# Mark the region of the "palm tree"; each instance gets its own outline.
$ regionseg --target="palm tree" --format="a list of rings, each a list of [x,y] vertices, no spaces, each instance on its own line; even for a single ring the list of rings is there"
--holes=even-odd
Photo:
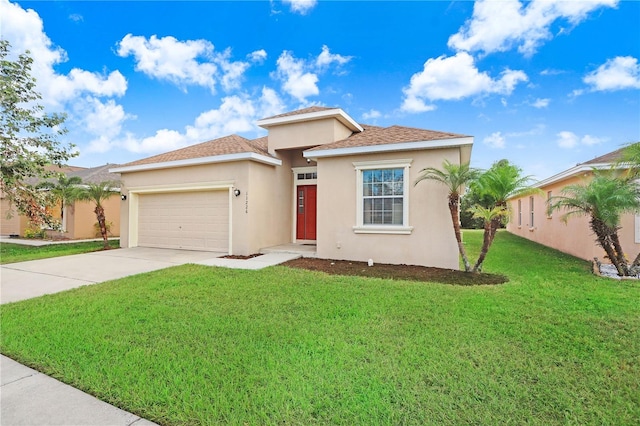
[[[103,202],[115,194],[119,192],[116,188],[119,186],[119,182],[113,181],[104,181],[99,183],[88,183],[83,189],[81,195],[81,199],[93,202],[95,205],[94,211],[96,215],[98,223],[104,243],[104,248],[109,249],[108,234],[104,209],[102,205]]]
[[[463,244],[460,226],[460,203],[461,193],[467,185],[479,176],[480,171],[472,168],[468,164],[453,164],[445,159],[441,169],[430,167],[421,170],[421,176],[415,181],[414,186],[424,180],[432,180],[440,183],[446,186],[448,190],[448,205],[459,252],[462,258],[464,266],[466,272],[471,272],[471,267]]]
[[[626,145],[621,152],[621,156],[619,160],[616,164],[617,167],[627,169],[626,177],[630,179],[637,179],[640,175],[640,142],[637,142]]]
[[[620,276],[626,276],[630,275],[631,270],[620,243],[618,232],[620,228],[621,217],[623,213],[640,211],[640,189],[636,183],[627,179],[621,179],[618,173],[613,170],[594,170],[594,175],[592,180],[586,184],[578,184],[566,186],[562,191],[561,196],[551,197],[549,208],[553,210],[566,209],[562,219],[566,221],[572,216],[588,216],[591,229],[596,236],[596,241],[616,268]],[[640,262],[640,254],[631,266],[636,268]]]
[[[494,222],[503,220],[508,214],[508,210],[501,207],[495,206],[491,208],[487,208],[480,205],[476,205],[470,208],[470,212],[474,215],[472,216],[483,220],[484,225],[483,242],[479,256],[473,268],[472,272],[477,273],[482,271],[483,263],[495,237],[497,229],[492,226]]]
[[[60,202],[60,215],[62,230],[65,231],[64,215],[65,207],[71,205],[80,198],[82,190],[79,186],[82,182],[81,178],[77,176],[71,176],[69,177],[61,175],[56,183],[47,181],[37,186],[42,189],[49,189],[54,198]]]
[[[478,178],[473,184],[473,191],[485,200],[489,200],[489,206],[483,206],[482,210],[476,210],[474,215],[483,219],[485,223],[483,243],[480,256],[474,267],[472,272],[480,272],[485,257],[492,243],[498,229],[509,216],[507,200],[513,197],[542,193],[540,189],[530,187],[531,176],[522,176],[522,170],[507,160],[500,160]]]

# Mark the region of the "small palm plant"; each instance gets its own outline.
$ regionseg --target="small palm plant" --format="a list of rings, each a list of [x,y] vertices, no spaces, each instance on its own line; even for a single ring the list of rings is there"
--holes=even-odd
[[[40,189],[48,189],[56,200],[60,201],[60,215],[62,230],[65,231],[64,226],[65,223],[64,218],[65,207],[71,206],[76,201],[80,199],[82,191],[81,185],[82,179],[77,176],[71,176],[69,177],[62,175],[58,177],[57,182],[52,182],[46,181],[37,186]]]
[[[92,202],[96,205],[94,210],[97,220],[104,243],[104,248],[109,249],[108,236],[108,232],[103,204],[104,202],[115,194],[119,193],[119,182],[113,181],[105,181],[98,183],[88,183],[83,189],[81,195],[81,199]]]
[[[460,223],[460,203],[461,193],[468,184],[479,177],[480,171],[470,167],[468,163],[458,165],[445,160],[441,169],[430,167],[422,169],[420,177],[415,181],[414,186],[424,180],[432,180],[446,186],[448,190],[448,205],[450,212],[454,232],[460,253],[464,266],[466,272],[470,272],[471,268],[462,239]]]
[[[620,276],[628,276],[640,266],[640,254],[630,266],[620,243],[618,232],[620,228],[621,217],[624,213],[640,211],[640,187],[632,180],[621,178],[620,174],[613,170],[594,170],[592,180],[585,184],[578,184],[566,186],[562,191],[560,196],[552,197],[549,203],[550,210],[566,210],[562,218],[566,222],[571,216],[588,216],[590,227],[596,237],[596,242],[605,252],[609,259],[616,268]]]
[[[484,233],[483,244],[479,258],[471,272],[480,272],[487,253],[499,228],[509,216],[507,200],[514,197],[537,194],[541,193],[541,189],[530,187],[531,177],[522,175],[521,169],[505,160],[500,160],[478,178],[473,184],[473,191],[489,202],[489,206],[484,206],[480,209],[475,205],[471,210],[475,217],[482,218],[484,222]]]

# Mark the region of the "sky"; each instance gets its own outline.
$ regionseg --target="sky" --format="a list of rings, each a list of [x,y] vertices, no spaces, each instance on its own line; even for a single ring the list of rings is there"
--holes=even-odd
[[[565,1],[344,1],[205,1],[183,2],[155,1],[0,1],[0,37],[11,42],[11,59],[29,49],[34,59],[33,72],[46,112],[66,112],[68,133],[59,140],[75,144],[79,154],[70,164],[89,167],[110,163],[120,164],[235,133],[250,139],[266,135],[256,120],[314,105],[341,108],[359,123],[381,126],[400,125],[474,136],[471,165],[483,169],[504,157],[522,168],[524,173],[540,180],[640,139],[640,2],[611,0]]]

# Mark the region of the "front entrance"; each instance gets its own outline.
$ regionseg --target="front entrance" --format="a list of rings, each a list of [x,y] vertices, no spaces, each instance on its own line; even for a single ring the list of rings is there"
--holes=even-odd
[[[317,185],[298,185],[296,193],[297,195],[297,201],[296,240],[316,240],[316,211],[317,203],[316,199],[317,189]]]

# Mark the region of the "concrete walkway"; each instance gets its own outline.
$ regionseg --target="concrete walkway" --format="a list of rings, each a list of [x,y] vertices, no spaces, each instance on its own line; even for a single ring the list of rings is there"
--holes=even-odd
[[[256,270],[298,258],[301,254],[289,253],[271,253],[245,260],[219,258],[223,253],[145,248],[138,247],[127,249],[119,249],[9,264],[0,266],[0,304],[9,303],[140,273],[188,263],[213,266]],[[97,399],[92,396],[38,372],[2,355],[0,359],[0,422],[1,426],[18,425],[101,425],[146,426],[155,424]]]

